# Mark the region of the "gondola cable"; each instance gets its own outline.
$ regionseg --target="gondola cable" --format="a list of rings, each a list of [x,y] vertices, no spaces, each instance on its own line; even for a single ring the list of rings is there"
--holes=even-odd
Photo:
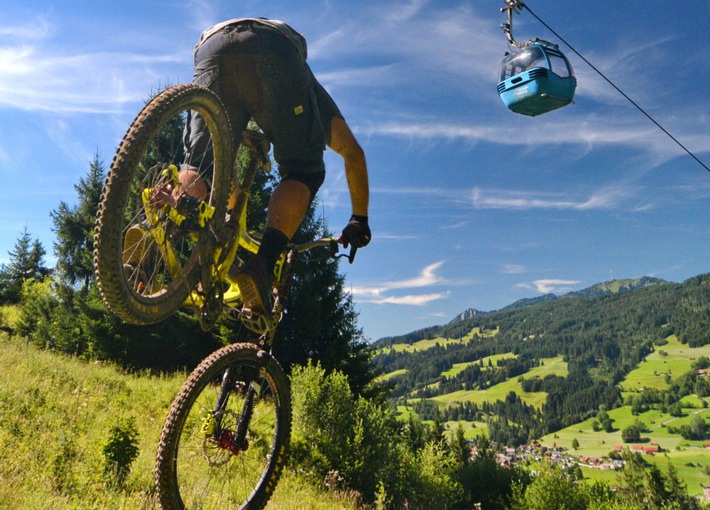
[[[706,170],[710,173],[710,168],[657,121],[639,105],[625,93],[588,60],[560,35],[548,25],[539,17],[525,4],[518,2],[516,6],[524,8],[535,18],[561,41],[572,51],[607,82],[644,115],[681,148]]]

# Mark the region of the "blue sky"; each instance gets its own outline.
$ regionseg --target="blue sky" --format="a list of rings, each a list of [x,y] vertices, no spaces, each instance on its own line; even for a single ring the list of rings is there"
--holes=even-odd
[[[145,99],[164,84],[191,81],[192,49],[202,29],[221,20],[244,16],[262,16],[284,19],[307,36],[311,68],[338,103],[366,151],[370,170],[372,242],[350,267],[342,264],[366,337],[373,340],[447,322],[465,308],[493,311],[522,298],[581,289],[601,281],[650,275],[676,282],[710,270],[710,175],[563,44],[579,81],[574,105],[534,118],[512,114],[502,103],[496,93],[498,67],[507,46],[501,25],[500,1],[397,0],[163,1],[44,1],[4,2],[0,17],[0,174],[5,185],[0,190],[0,261],[5,262],[24,228],[48,249],[47,263],[54,265],[51,213],[61,202],[76,202],[75,184],[84,177],[97,150],[107,169],[118,142]],[[710,165],[710,98],[707,93],[710,67],[707,51],[710,5],[709,0],[557,2],[530,0],[529,7],[693,152]],[[351,213],[341,159],[327,152],[328,177],[320,193],[321,210],[332,230],[340,231]],[[514,33],[519,41],[536,37],[559,42],[525,10],[515,17]]]

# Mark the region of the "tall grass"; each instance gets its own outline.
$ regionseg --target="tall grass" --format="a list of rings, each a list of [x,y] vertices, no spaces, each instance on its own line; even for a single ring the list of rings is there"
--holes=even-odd
[[[26,510],[67,509],[122,509],[139,510],[156,508],[153,475],[154,457],[162,423],[172,400],[185,378],[185,374],[162,376],[146,374],[126,374],[114,366],[82,361],[40,350],[18,338],[10,339],[0,332],[0,460],[0,508],[14,508]],[[106,479],[103,447],[117,419],[135,419],[139,452],[122,487],[118,487]],[[348,498],[322,492],[292,473],[286,472],[269,508],[290,509],[356,508]]]

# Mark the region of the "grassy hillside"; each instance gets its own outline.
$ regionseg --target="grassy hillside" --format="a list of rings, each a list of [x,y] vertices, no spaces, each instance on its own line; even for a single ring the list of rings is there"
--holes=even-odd
[[[540,408],[545,401],[547,394],[543,392],[528,393],[523,391],[521,383],[518,378],[507,380],[483,390],[463,390],[431,398],[430,401],[446,405],[455,402],[472,402],[478,404],[485,402],[493,403],[499,400],[505,400],[506,395],[512,391],[518,394],[525,403]],[[534,368],[524,374],[525,378],[543,378],[549,374],[567,376],[567,363],[559,356],[554,358],[542,359],[542,365]],[[504,358],[508,355],[498,355],[490,357],[500,359]]]
[[[466,345],[474,338],[491,338],[497,335],[499,329],[483,329],[479,327],[473,327],[467,334],[459,338],[451,338],[439,336],[433,338],[421,340],[411,343],[395,343],[382,348],[376,354],[382,354],[390,351],[399,352],[419,352],[427,350],[438,345],[443,347],[455,345]]]
[[[567,448],[574,457],[608,457],[616,445],[633,448],[633,445],[622,443],[621,434],[622,430],[638,419],[650,426],[650,432],[641,434],[644,441],[641,446],[656,444],[663,448],[664,452],[653,455],[643,455],[647,461],[656,463],[665,472],[669,460],[674,464],[680,477],[687,484],[688,494],[699,495],[703,493],[703,487],[710,485],[710,477],[704,472],[704,467],[710,465],[710,449],[704,448],[702,441],[688,441],[676,434],[668,433],[664,424],[672,422],[677,425],[690,419],[691,413],[698,413],[706,419],[710,418],[710,409],[685,408],[688,417],[677,419],[657,411],[650,411],[634,417],[628,405],[608,412],[610,417],[614,422],[615,432],[594,431],[591,419],[569,427],[539,439],[542,444],[550,447],[555,446]],[[610,473],[594,469],[584,469],[585,478],[607,480]],[[579,444],[578,450],[574,450],[571,443],[576,439]]]
[[[702,495],[704,486],[710,485],[710,478],[703,469],[710,464],[710,449],[703,447],[705,441],[686,441],[680,435],[668,433],[667,425],[679,426],[690,421],[693,416],[698,415],[710,422],[710,398],[702,399],[690,396],[682,400],[684,417],[676,418],[655,408],[638,415],[633,415],[630,406],[623,406],[608,412],[615,430],[609,433],[594,430],[592,418],[543,437],[540,442],[549,447],[555,446],[567,448],[574,457],[607,457],[617,444],[626,446],[621,439],[621,431],[639,419],[651,431],[642,435],[644,441],[643,445],[656,444],[663,448],[663,453],[645,457],[650,462],[656,462],[664,472],[670,459],[688,487],[689,494]],[[675,336],[670,336],[667,344],[659,347],[646,357],[645,361],[627,375],[620,385],[626,396],[654,387],[664,389],[668,387],[666,373],[672,382],[689,371],[694,360],[702,356],[710,357],[710,345],[694,348],[681,344]],[[516,392],[524,402],[539,408],[544,403],[546,396],[545,392],[527,393],[523,391],[519,378],[512,378],[484,390],[459,391],[425,399],[441,408],[461,402],[472,402],[478,404],[503,400],[510,391]],[[541,366],[533,368],[522,376],[527,379],[538,377],[542,379],[549,374],[567,376],[567,363],[560,357],[542,359]],[[464,428],[466,437],[470,438],[486,432],[486,423],[448,422],[446,428],[453,431],[460,423]],[[584,468],[585,478],[617,483],[615,472]],[[403,420],[416,413],[411,406],[420,399],[409,399],[409,405],[398,405],[398,413]],[[448,377],[453,377],[471,363],[461,363],[441,374]],[[511,353],[483,358],[486,367],[489,359],[494,365],[500,359],[515,356]],[[575,438],[580,446],[575,450],[571,447]]]
[[[710,478],[703,469],[710,464],[710,448],[704,448],[705,441],[684,440],[680,435],[668,433],[668,425],[678,426],[689,423],[694,416],[702,416],[706,422],[710,421],[710,398],[701,399],[695,396],[689,396],[682,400],[684,417],[674,417],[657,409],[652,409],[634,416],[629,405],[608,411],[609,416],[613,421],[614,432],[594,431],[592,418],[543,437],[540,442],[547,446],[557,445],[566,448],[576,456],[605,457],[618,445],[633,448],[633,445],[623,443],[620,432],[638,420],[646,425],[649,431],[642,434],[641,446],[658,445],[663,449],[663,453],[645,457],[647,461],[657,463],[661,469],[666,470],[668,460],[672,461],[683,480],[687,483],[689,495],[702,495],[703,487],[710,485]],[[710,357],[710,345],[692,349],[671,336],[666,344],[647,356],[645,361],[627,375],[620,385],[626,396],[641,392],[646,388],[667,389],[666,373],[673,381],[689,371],[694,360],[701,356]],[[585,469],[585,476],[594,479],[606,480],[610,475],[599,470]],[[580,446],[575,450],[571,447],[575,438]]]
[[[702,356],[710,358],[710,344],[701,347],[691,348],[685,344],[681,344],[675,335],[668,337],[668,344],[657,347],[655,351],[647,356],[643,362],[634,370],[628,374],[620,386],[624,392],[634,392],[641,391],[646,388],[668,389],[668,380],[673,381],[690,370],[692,363]]]
[[[16,508],[25,510],[64,509],[155,509],[153,482],[153,462],[162,423],[172,400],[185,376],[160,377],[143,374],[128,375],[111,366],[83,362],[39,350],[17,339],[9,340],[5,334],[0,335],[0,424],[0,508]],[[138,434],[139,455],[133,465],[124,489],[109,489],[104,481],[102,448],[116,419],[134,417]],[[352,503],[318,491],[287,470],[268,508],[289,509],[307,509],[356,508]]]

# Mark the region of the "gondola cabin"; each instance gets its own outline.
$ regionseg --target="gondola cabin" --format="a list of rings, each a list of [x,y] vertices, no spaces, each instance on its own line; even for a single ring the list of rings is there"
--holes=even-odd
[[[559,50],[556,45],[542,42],[534,42],[507,56],[501,64],[498,91],[503,102],[513,112],[531,116],[536,116],[570,104],[573,100],[577,82],[568,59]]]

